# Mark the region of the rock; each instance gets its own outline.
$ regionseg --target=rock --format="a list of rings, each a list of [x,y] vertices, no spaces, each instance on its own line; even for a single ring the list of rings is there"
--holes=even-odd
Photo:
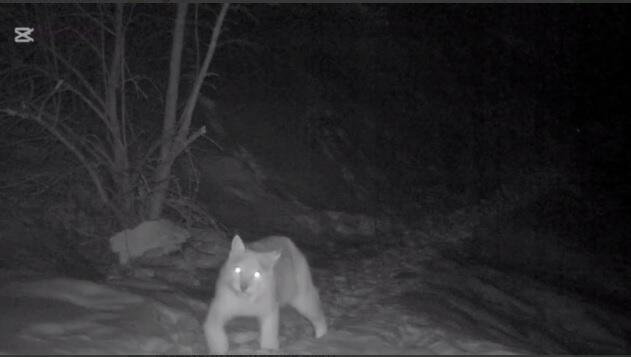
[[[120,265],[126,265],[131,260],[150,252],[152,256],[161,256],[180,249],[181,245],[190,238],[190,234],[187,230],[180,227],[165,219],[154,221],[147,221],[143,222],[133,229],[127,229],[120,232],[110,238],[110,245],[112,252],[118,255]]]

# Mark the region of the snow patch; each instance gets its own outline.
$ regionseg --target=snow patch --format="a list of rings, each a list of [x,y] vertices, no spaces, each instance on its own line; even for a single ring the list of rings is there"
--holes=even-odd
[[[1,288],[0,294],[9,297],[10,304],[0,305],[2,316],[11,316],[10,324],[0,324],[3,328],[0,340],[0,345],[10,346],[12,354],[197,354],[205,352],[200,325],[193,312],[184,304],[171,303],[179,296],[177,292],[156,292],[153,298],[153,291],[143,291],[143,296],[87,281],[60,278],[27,282],[12,283]]]
[[[1,292],[3,295],[20,297],[34,297],[57,300],[67,302],[85,308],[99,310],[120,310],[131,304],[137,304],[142,302],[142,297],[114,289],[88,281],[82,280],[63,278],[56,278],[29,282],[21,282],[11,283],[3,286]]]

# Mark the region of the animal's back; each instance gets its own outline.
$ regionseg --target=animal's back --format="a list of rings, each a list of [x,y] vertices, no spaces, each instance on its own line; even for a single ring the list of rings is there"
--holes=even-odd
[[[308,264],[306,258],[288,237],[280,236],[270,236],[248,244],[248,249],[258,252],[280,251],[281,255],[274,267],[274,275],[276,283],[276,293],[277,299],[280,305],[284,305],[292,301],[298,294],[310,292],[315,289]]]

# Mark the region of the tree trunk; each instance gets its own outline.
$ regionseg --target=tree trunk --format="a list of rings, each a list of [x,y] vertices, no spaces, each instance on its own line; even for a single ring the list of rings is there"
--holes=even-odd
[[[114,162],[114,166],[112,171],[113,179],[119,195],[114,201],[119,204],[121,209],[125,215],[124,221],[119,223],[126,227],[134,223],[133,200],[133,194],[130,192],[132,187],[130,178],[129,161],[127,147],[125,139],[125,133],[126,127],[121,121],[121,116],[125,108],[121,107],[117,99],[119,85],[122,83],[123,49],[124,50],[125,37],[123,21],[123,5],[117,3],[115,17],[115,36],[114,51],[111,60],[109,75],[106,79],[106,85],[105,98],[107,119],[110,124],[110,144],[113,150]]]
[[[177,156],[196,139],[200,136],[205,134],[205,127],[201,127],[190,135],[190,126],[193,110],[196,104],[200,90],[205,79],[216,49],[220,32],[230,3],[223,4],[215,22],[211,39],[204,61],[191,91],[179,122],[176,121],[176,110],[181,56],[183,44],[183,37],[186,9],[186,4],[179,3],[175,26],[172,52],[171,57],[169,85],[168,86],[159,162],[154,175],[154,190],[150,202],[148,219],[155,220],[160,217],[167,196],[172,166]]]
[[[154,173],[153,184],[153,191],[150,199],[149,206],[148,219],[155,220],[160,217],[166,197],[168,189],[172,163],[174,159],[173,154],[173,141],[176,130],[176,115],[178,95],[184,32],[187,9],[187,4],[182,2],[177,4],[177,14],[174,26],[174,35],[171,56],[169,80],[166,100],[160,151],[158,164]]]

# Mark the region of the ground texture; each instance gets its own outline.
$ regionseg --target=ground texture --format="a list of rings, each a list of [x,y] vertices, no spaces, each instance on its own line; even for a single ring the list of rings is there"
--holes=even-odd
[[[281,312],[281,354],[477,354],[578,353],[590,350],[599,353],[625,353],[631,350],[625,336],[631,335],[631,320],[613,311],[581,301],[517,274],[507,274],[486,266],[468,263],[447,257],[429,242],[423,246],[401,245],[378,250],[338,249],[308,254],[329,322],[329,333],[320,339],[313,338],[313,330],[306,320],[289,308]],[[0,351],[4,354],[47,353],[66,354],[181,353],[206,353],[200,327],[207,304],[207,296],[186,293],[167,285],[150,280],[122,279],[99,283],[61,278],[29,279],[8,279],[5,272],[3,281],[13,280],[1,289]],[[257,349],[258,326],[252,319],[237,319],[228,324],[232,353],[268,353]]]

